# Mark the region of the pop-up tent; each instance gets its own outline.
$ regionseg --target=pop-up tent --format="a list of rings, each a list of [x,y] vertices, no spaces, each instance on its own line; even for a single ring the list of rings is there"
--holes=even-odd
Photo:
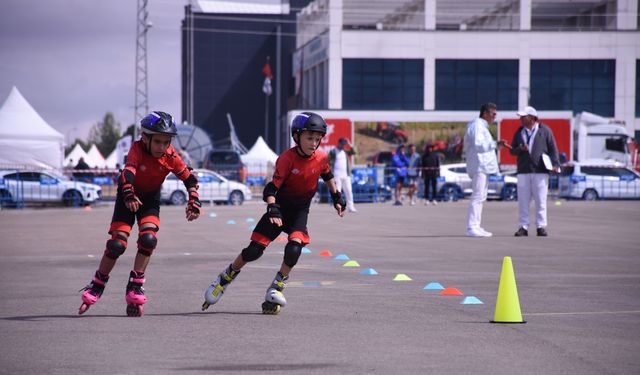
[[[268,174],[272,171],[278,156],[274,151],[272,151],[260,135],[247,154],[241,155],[241,159],[247,167],[248,176],[246,180],[250,183],[263,183]]]
[[[64,156],[64,136],[48,124],[34,109],[14,86],[7,98],[0,108],[0,165],[8,168],[31,167],[61,169]]]
[[[89,158],[87,154],[77,142],[75,146],[64,159],[64,166],[66,166],[75,167],[80,159],[81,158],[83,158],[86,163],[88,159]]]

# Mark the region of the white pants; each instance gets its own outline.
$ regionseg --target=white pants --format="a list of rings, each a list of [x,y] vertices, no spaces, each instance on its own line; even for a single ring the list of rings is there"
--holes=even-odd
[[[517,189],[519,213],[519,226],[527,230],[530,224],[529,215],[529,211],[530,201],[533,199],[535,203],[536,215],[536,228],[545,228],[547,225],[547,209],[548,179],[548,174],[544,173],[517,174]]]
[[[334,176],[337,190],[345,194],[345,199],[347,203],[347,207],[350,211],[355,209],[353,200],[352,187],[351,176],[346,176],[340,177]]]
[[[475,230],[480,228],[483,204],[487,197],[488,183],[487,175],[483,173],[476,173],[472,178],[472,193],[469,199],[468,216],[467,230]]]

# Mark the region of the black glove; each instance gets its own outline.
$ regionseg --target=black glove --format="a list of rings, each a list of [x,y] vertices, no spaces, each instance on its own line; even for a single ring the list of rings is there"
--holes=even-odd
[[[128,202],[137,200],[136,199],[136,198],[133,186],[131,183],[124,183],[121,188],[121,190],[124,202]]]
[[[199,199],[199,195],[197,191],[190,191],[189,194],[189,199],[187,205],[188,209],[192,212],[196,214],[200,214],[201,203]]]
[[[280,205],[275,203],[272,203],[267,205],[267,215],[271,218],[282,218],[282,214],[280,210]]]
[[[341,207],[341,211],[345,211],[347,205],[345,199],[340,191],[336,191],[335,193],[331,193],[331,195],[333,202],[334,206],[337,204]]]

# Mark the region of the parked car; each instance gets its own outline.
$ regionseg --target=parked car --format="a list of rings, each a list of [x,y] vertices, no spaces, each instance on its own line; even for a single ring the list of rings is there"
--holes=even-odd
[[[597,200],[600,199],[640,199],[640,174],[632,169],[615,162],[611,162],[610,164],[601,162],[596,165],[592,165],[576,162],[563,165],[558,181],[560,193],[560,197],[572,199]]]
[[[391,199],[393,194],[392,190],[388,185],[376,183],[377,179],[377,168],[353,168],[352,189],[353,197],[355,203],[374,202],[385,202]],[[317,192],[314,198],[314,202],[318,202],[326,203],[331,201],[329,190],[322,179],[319,180]]]
[[[203,162],[202,168],[214,171],[218,173],[229,180],[237,181],[243,183],[246,181],[247,173],[247,169],[240,157],[240,153],[234,150],[212,150],[207,153]]]
[[[440,176],[438,182],[438,199],[446,201],[455,200],[472,195],[471,178],[467,175],[466,163],[449,164],[441,165],[440,170]],[[499,173],[488,176],[489,184],[487,196],[488,199],[493,199],[510,201],[517,200],[517,178],[512,176],[505,175]],[[421,182],[421,195],[424,188]]]
[[[241,205],[243,202],[252,198],[250,190],[247,185],[234,181],[230,181],[214,171],[203,169],[197,169],[192,171],[197,177],[199,186],[198,190],[201,202],[208,201],[216,203],[227,203],[233,205]],[[169,173],[162,186],[161,193],[161,201],[175,205],[182,205],[186,204],[188,198],[188,194],[183,182],[174,175]]]
[[[74,206],[85,205],[93,203],[100,199],[102,191],[100,186],[94,184],[70,180],[68,177],[55,173],[56,172],[4,170],[0,172],[0,203],[4,206],[12,206],[24,203],[62,203],[67,206]]]

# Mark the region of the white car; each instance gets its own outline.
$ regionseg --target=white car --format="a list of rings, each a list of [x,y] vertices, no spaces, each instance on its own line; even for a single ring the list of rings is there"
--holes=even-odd
[[[53,172],[13,170],[2,170],[0,173],[0,202],[2,206],[13,205],[21,205],[24,203],[62,203],[68,206],[74,206],[91,204],[100,199],[102,191],[99,185],[71,180],[67,177]]]
[[[560,193],[560,197],[574,199],[594,200],[603,199],[640,199],[640,174],[637,172],[616,162],[583,163],[573,162],[562,167],[562,171],[558,181]]]
[[[217,203],[228,203],[232,205],[240,205],[245,201],[251,199],[251,192],[247,185],[237,182],[228,180],[224,177],[213,171],[205,169],[196,169],[191,172],[195,173],[198,180],[199,190],[198,188],[199,196],[201,201],[209,201]],[[175,205],[182,205],[186,203],[188,198],[188,194],[183,182],[171,173],[167,177],[162,185],[161,194],[161,200]]]
[[[440,170],[440,177],[438,180],[438,191],[442,200],[448,201],[466,197],[472,194],[471,179],[467,174],[466,163],[456,163],[452,164],[441,165]],[[517,199],[517,178],[512,176],[504,175],[499,173],[488,176],[489,184],[487,197],[490,199],[494,199],[512,201]]]

